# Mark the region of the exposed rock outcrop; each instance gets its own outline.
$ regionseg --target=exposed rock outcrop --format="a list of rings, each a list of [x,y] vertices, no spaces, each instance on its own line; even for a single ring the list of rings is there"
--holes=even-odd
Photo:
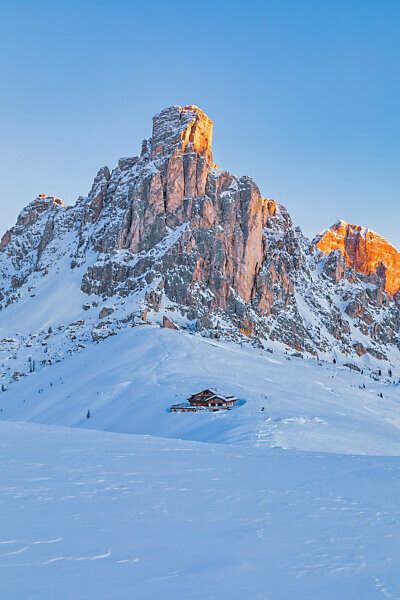
[[[103,319],[109,316],[114,312],[114,308],[110,307],[103,307],[99,314],[99,319]]]
[[[178,329],[176,325],[167,317],[164,314],[163,319],[163,327],[170,329],[174,329],[174,330]]]
[[[235,340],[248,340],[260,348],[272,344],[312,354],[340,352],[356,359],[363,356],[386,359],[388,351],[398,351],[399,311],[392,299],[399,283],[396,279],[398,253],[376,234],[343,223],[319,236],[313,245],[293,223],[285,207],[263,197],[255,183],[248,176],[236,177],[215,167],[212,152],[213,123],[198,107],[191,106],[167,108],[154,117],[151,139],[143,141],[140,156],[122,158],[111,173],[107,167],[101,168],[87,197],[80,197],[74,207],[64,207],[57,198],[39,198],[22,211],[15,226],[3,236],[0,247],[1,307],[18,301],[19,294],[35,287],[38,277],[57,275],[62,286],[66,268],[85,294],[99,296],[108,307],[95,316],[108,317],[107,326],[124,314],[119,323],[128,326],[136,320],[175,326],[168,316],[172,310],[179,314],[178,324],[215,338],[225,335]],[[97,341],[109,335],[109,328],[98,330],[88,318],[89,335]],[[82,301],[87,315],[98,302]]]

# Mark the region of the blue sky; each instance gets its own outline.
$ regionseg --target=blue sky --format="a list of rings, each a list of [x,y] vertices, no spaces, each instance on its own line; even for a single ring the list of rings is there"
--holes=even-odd
[[[12,226],[19,210],[39,193],[57,195],[69,203],[86,194],[97,171],[104,164],[114,168],[119,157],[138,154],[142,138],[150,136],[152,115],[170,104],[198,104],[214,122],[214,161],[234,173],[252,175],[263,195],[285,203],[294,220],[311,237],[340,218],[375,229],[400,248],[399,209],[400,189],[400,117],[400,2],[383,0],[240,2],[168,2],[102,1],[3,2],[0,26],[0,71],[2,86],[0,98],[0,231]]]

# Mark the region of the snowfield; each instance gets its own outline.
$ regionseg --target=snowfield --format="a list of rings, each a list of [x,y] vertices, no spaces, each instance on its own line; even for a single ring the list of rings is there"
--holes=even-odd
[[[372,380],[369,371],[363,375],[332,363],[290,357],[281,353],[264,351],[148,325],[123,330],[99,344],[92,344],[82,351],[11,384],[5,393],[0,393],[0,420],[31,421],[46,424],[90,428],[116,432],[142,434],[214,443],[218,442],[327,452],[384,455],[400,455],[400,401],[398,380],[384,375],[377,381]],[[170,405],[184,400],[191,394],[207,387],[217,387],[223,392],[234,394],[241,402],[233,410],[215,413],[170,414]],[[86,420],[87,409],[93,417]]]
[[[60,362],[18,379],[0,394],[0,450],[2,470],[0,484],[0,597],[9,600],[124,600],[135,597],[141,600],[198,598],[204,600],[340,600],[400,598],[400,411],[398,375],[375,377],[371,371],[355,372],[341,365],[259,350],[148,325],[130,327],[98,344],[92,344]],[[231,412],[171,414],[170,405],[209,385],[239,397],[239,403]]]
[[[400,583],[398,560],[400,548],[400,458],[351,456],[210,444],[19,423],[0,423],[0,446],[2,455],[0,561],[2,598],[40,600],[92,600],[204,598],[215,599],[289,600],[295,597],[308,600],[339,600],[399,598]]]

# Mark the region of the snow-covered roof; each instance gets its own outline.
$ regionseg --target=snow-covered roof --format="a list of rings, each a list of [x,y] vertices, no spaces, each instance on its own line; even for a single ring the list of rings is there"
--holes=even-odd
[[[190,397],[196,396],[203,393],[207,391],[211,392],[212,396],[208,398],[208,400],[213,399],[211,398],[217,397],[227,401],[236,400],[235,396],[231,395],[227,395],[222,393],[217,389],[213,388],[206,388],[200,392],[195,393]]]
[[[222,392],[215,388],[206,388],[210,391],[216,396],[217,396],[224,399],[233,399],[236,398],[232,395],[228,395],[221,393]]]

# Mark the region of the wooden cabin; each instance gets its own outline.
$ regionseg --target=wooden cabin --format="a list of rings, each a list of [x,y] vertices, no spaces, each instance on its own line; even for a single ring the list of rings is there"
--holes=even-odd
[[[206,389],[189,397],[185,403],[177,404],[171,406],[171,412],[193,412],[201,410],[206,410],[214,412],[223,409],[232,409],[237,400],[234,396],[228,396],[221,394],[218,390],[210,389]]]

